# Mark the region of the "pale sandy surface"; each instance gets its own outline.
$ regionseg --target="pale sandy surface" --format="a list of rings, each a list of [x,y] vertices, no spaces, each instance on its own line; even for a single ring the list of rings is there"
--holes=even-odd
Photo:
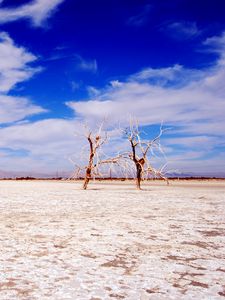
[[[199,299],[225,299],[225,182],[175,182],[169,187],[162,183],[150,183],[144,186],[145,191],[137,192],[132,184],[122,183],[105,184],[93,183],[87,191],[80,190],[81,183],[69,182],[38,181],[32,182],[0,181],[0,300],[26,299],[57,300],[76,299],[80,300],[115,299],[143,300],[148,299]]]

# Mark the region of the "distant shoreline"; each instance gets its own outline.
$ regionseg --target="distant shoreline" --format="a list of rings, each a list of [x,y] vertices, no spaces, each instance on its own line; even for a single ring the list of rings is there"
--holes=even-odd
[[[81,181],[85,179],[83,178],[65,178],[61,177],[57,178],[46,178],[26,177],[16,177],[14,178],[10,177],[8,178],[0,178],[0,181],[10,180],[15,181],[38,181],[42,180],[47,181],[67,181],[65,180],[72,181]],[[213,177],[194,176],[190,177],[168,177],[168,180],[171,181],[176,181],[176,180],[180,181],[189,180],[187,181],[200,180],[202,181],[207,180],[221,180],[221,181],[225,180],[225,178],[219,177]],[[91,181],[130,181],[135,179],[133,178],[94,178],[96,179],[91,179]],[[151,178],[144,180],[145,181],[164,181],[164,179],[158,178]]]

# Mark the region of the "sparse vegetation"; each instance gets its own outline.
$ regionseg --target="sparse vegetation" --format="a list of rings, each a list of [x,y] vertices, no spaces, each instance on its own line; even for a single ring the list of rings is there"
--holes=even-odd
[[[154,149],[161,152],[160,138],[165,130],[161,127],[158,135],[151,140],[142,139],[140,130],[137,122],[131,121],[130,123],[130,127],[123,130],[122,131],[123,136],[129,141],[131,147],[131,151],[126,151],[119,153],[113,157],[103,158],[102,146],[109,142],[108,134],[107,131],[103,130],[103,123],[98,127],[97,131],[93,131],[87,126],[85,126],[85,132],[84,136],[88,143],[88,153],[87,151],[88,159],[87,163],[83,167],[76,163],[76,170],[73,177],[80,178],[83,172],[84,183],[83,184],[83,189],[87,189],[89,182],[92,178],[104,177],[100,168],[104,165],[108,165],[109,173],[111,178],[112,165],[117,165],[117,170],[120,175],[125,173],[125,178],[130,178],[134,174],[137,189],[141,190],[141,180],[147,179],[151,176],[163,179],[169,183],[168,179],[163,172],[163,168],[159,169],[154,168],[150,162],[150,154],[154,157]],[[132,171],[135,167],[135,172]]]
[[[155,169],[150,162],[149,153],[153,154],[153,148],[159,150],[161,149],[160,142],[160,138],[165,130],[164,130],[161,125],[159,134],[151,140],[143,140],[141,137],[141,133],[138,126],[138,123],[130,122],[130,127],[125,129],[124,133],[129,142],[132,150],[123,156],[127,157],[134,163],[136,170],[135,175],[136,173],[136,185],[137,189],[141,189],[141,181],[143,178],[147,178],[151,175],[161,178],[167,181],[167,185],[169,183],[168,179],[163,173],[163,168],[159,169]]]
[[[78,179],[81,172],[84,171],[84,178],[83,189],[87,190],[88,184],[91,178],[95,178],[96,176],[101,177],[102,175],[100,169],[101,165],[118,163],[119,157],[109,158],[102,159],[101,155],[99,154],[102,154],[102,148],[101,150],[102,145],[108,142],[108,136],[107,132],[103,130],[103,122],[98,128],[96,132],[92,131],[86,126],[85,125],[86,132],[84,136],[88,142],[89,147],[88,154],[88,160],[87,164],[83,167],[76,165],[75,177]]]

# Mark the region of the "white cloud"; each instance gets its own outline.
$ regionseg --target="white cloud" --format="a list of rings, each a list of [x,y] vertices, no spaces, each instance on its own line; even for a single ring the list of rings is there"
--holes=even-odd
[[[217,135],[219,134],[224,135],[223,124],[225,128],[224,111],[225,113],[225,66],[221,60],[225,52],[225,47],[221,47],[225,34],[222,37],[213,39],[214,45],[217,44],[220,50],[220,57],[215,65],[203,70],[187,69],[179,65],[167,68],[154,69],[150,68],[145,69],[140,72],[130,76],[124,81],[114,83],[100,91],[96,98],[86,101],[72,101],[65,103],[78,114],[84,118],[101,118],[108,115],[114,121],[119,118],[124,120],[124,116],[130,114],[136,116],[144,124],[152,124],[160,122],[162,120],[168,124],[177,125],[184,131],[199,134],[207,133]]]
[[[30,19],[32,22],[34,26],[41,26],[43,25],[43,21],[49,17],[55,10],[59,4],[60,4],[65,0],[32,0],[34,1],[30,1],[26,4],[21,5],[17,7],[9,8],[0,8],[0,23],[3,23],[2,24],[23,19]]]
[[[88,144],[83,134],[85,130],[83,125],[75,119],[71,120],[55,119],[47,119],[34,122],[28,122],[24,124],[17,124],[3,128],[0,128],[0,151],[2,155],[0,155],[0,170],[15,171],[24,171],[33,173],[43,173],[47,174],[58,171],[68,171],[72,173],[74,169],[74,165],[71,163],[70,158],[80,164],[81,162],[81,155],[82,149],[87,149]]]
[[[211,150],[213,146],[213,145],[218,144],[216,145],[221,144],[222,140],[221,142],[217,137],[213,136],[201,135],[197,135],[199,136],[194,136],[176,137],[177,138],[172,137],[166,138],[165,142],[167,146],[168,145],[180,145],[184,150],[184,146],[186,149],[187,147],[191,149],[195,148],[197,151],[202,150],[202,146],[203,144],[207,146],[207,150]]]
[[[101,91],[100,91],[96,88],[92,86],[87,86],[87,91],[90,97],[95,97],[100,94],[101,94]]]
[[[162,120],[167,124],[178,125],[197,133],[199,129],[203,130],[204,126],[206,132],[213,132],[213,125],[224,123],[225,102],[221,90],[217,90],[218,80],[212,85],[207,84],[208,79],[214,76],[210,73],[206,78],[202,79],[197,82],[191,83],[186,86],[179,88],[155,86],[148,82],[130,81],[121,83],[120,86],[107,88],[98,98],[88,101],[75,101],[67,102],[68,106],[73,109],[84,118],[96,118],[100,119],[105,116],[109,116],[113,122],[119,119],[123,120],[125,116],[130,114],[137,117],[144,124],[152,124],[160,122]],[[222,127],[221,129],[213,134],[223,134]],[[222,71],[218,69],[215,77],[221,76],[217,75]]]
[[[95,125],[106,116],[108,118],[110,125],[115,124],[120,120],[121,126],[127,125],[127,121],[130,114],[137,117],[143,125],[159,124],[162,119],[166,125],[174,127],[163,138],[163,143],[168,153],[168,158],[171,162],[170,169],[176,168],[183,171],[189,171],[205,172],[211,168],[214,171],[223,171],[225,158],[217,148],[224,147],[223,141],[225,137],[225,121],[224,117],[225,107],[225,92],[224,88],[225,70],[222,58],[225,51],[225,47],[219,47],[222,39],[218,38],[213,41],[215,49],[220,48],[220,57],[215,65],[205,70],[190,70],[178,65],[167,68],[156,69],[148,68],[130,76],[124,81],[114,81],[101,90],[90,89],[92,99],[85,101],[72,101],[65,103],[77,113],[75,120],[48,119],[32,123],[18,124],[0,129],[0,148],[6,149],[10,148],[13,151],[24,151],[25,155],[17,157],[4,153],[0,163],[5,169],[28,169],[38,171],[64,169],[73,169],[67,158],[75,153],[79,157],[81,146],[86,141],[74,136],[74,132],[81,129],[78,119],[82,121],[86,120]],[[4,123],[19,116],[13,97],[11,107],[7,98],[4,102],[0,97],[0,117]],[[42,108],[33,106],[29,101],[23,103],[18,99],[18,111],[26,113],[18,118],[22,119],[29,114],[26,109],[30,106],[30,114],[41,112]],[[121,137],[112,140],[106,151],[115,151],[121,148]],[[10,116],[11,111],[17,112]],[[24,108],[20,109],[21,104]]]
[[[32,54],[22,47],[15,45],[13,41],[6,32],[0,32],[0,58],[1,56],[0,65],[0,92],[7,92],[13,88],[17,83],[27,80],[33,76],[36,72],[40,71],[40,68],[34,68],[28,65],[34,61],[38,58]]]
[[[4,32],[0,32],[0,58],[1,56],[0,65],[0,124],[13,122],[17,121],[22,120],[26,117],[31,115],[45,112],[46,110],[39,106],[34,104],[28,99],[24,97],[20,97],[10,96],[6,94],[13,89],[17,84],[29,79],[36,73],[40,71],[40,68],[35,68],[30,66],[30,63],[34,62],[38,58],[22,47],[15,45],[14,41],[10,38],[8,34]]]
[[[224,32],[219,36],[214,36],[206,39],[206,40],[203,44],[208,52],[213,52],[217,54],[219,59],[219,65],[225,67],[225,32]]]
[[[88,59],[90,60],[85,59],[78,55],[76,55],[74,56],[78,59],[78,63],[77,66],[80,70],[87,71],[91,72],[96,73],[98,69],[97,61],[94,59],[92,60]]]
[[[165,125],[173,128],[167,135],[172,135],[177,134],[176,139],[172,138],[171,143],[167,144],[169,139],[165,139],[165,144],[170,146],[174,153],[178,152],[179,147],[183,147],[183,158],[188,166],[188,157],[190,157],[190,150],[192,147],[194,153],[192,159],[196,156],[202,164],[207,165],[207,161],[204,157],[208,150],[211,154],[210,163],[212,166],[214,160],[219,170],[216,157],[219,150],[216,148],[225,146],[220,142],[225,139],[225,84],[225,65],[223,59],[225,51],[224,40],[224,35],[207,41],[207,46],[213,42],[214,49],[219,53],[219,58],[215,65],[200,71],[201,70],[187,69],[178,65],[167,68],[155,69],[149,68],[145,69],[140,72],[130,76],[124,81],[117,81],[101,90],[98,95],[94,95],[93,98],[87,101],[71,101],[66,103],[69,107],[75,111],[77,115],[84,119],[88,119],[94,121],[107,117],[114,125],[119,120],[122,125],[126,125],[129,115],[133,115],[139,119],[141,124],[146,125],[159,124],[162,119]],[[220,165],[225,165],[224,160]],[[194,164],[191,168],[195,169]]]
[[[224,165],[225,157],[224,153],[219,153],[218,155],[205,158],[202,157],[203,153],[194,152],[190,152],[186,151],[187,152],[183,152],[183,154],[179,155],[168,156],[169,163],[168,168],[169,169],[177,171],[183,173],[191,174],[195,174],[199,176],[219,176],[223,177],[225,176],[224,169]]]
[[[21,148],[25,145],[30,146],[26,149],[29,151],[41,151],[45,153],[48,151],[47,147],[43,147],[44,144],[45,146],[49,143],[58,143],[63,142],[68,139],[68,137],[72,138],[74,135],[76,126],[78,126],[77,122],[73,121],[66,120],[60,119],[46,119],[31,123],[19,124],[14,125],[1,129],[1,142],[0,140],[1,147],[6,147],[10,145],[16,149]]]
[[[190,39],[195,37],[201,34],[201,32],[198,28],[195,22],[186,22],[182,21],[184,22],[176,22],[168,24],[167,26],[162,29],[167,32],[172,38],[180,40],[186,39]]]
[[[37,105],[32,104],[31,101],[25,98],[19,97],[13,97],[5,95],[0,95],[0,124],[9,123],[21,120],[28,116],[45,112],[47,111],[41,107]]]
[[[31,175],[38,172],[45,174],[55,174],[56,171],[68,171],[72,173],[74,167],[69,160],[70,157],[79,164],[81,163],[81,152],[84,146],[88,146],[87,142],[82,134],[84,130],[81,124],[76,120],[48,119],[30,123],[13,125],[9,127],[0,129],[0,148],[7,150],[0,150],[0,161],[1,169],[9,171],[22,171],[27,172]],[[202,163],[205,152],[200,147],[200,143],[209,142],[208,137],[189,138],[190,146],[190,150],[175,151],[172,147],[169,152],[166,146],[165,148],[169,163],[168,170],[178,169],[184,172],[191,172],[195,171],[199,173],[209,171],[218,171],[222,172],[224,167],[220,160],[225,158],[221,154],[216,157],[210,157]],[[129,146],[126,141],[122,140],[118,132],[112,133],[113,137],[109,144],[105,148],[106,153],[116,152],[119,150],[123,150]],[[180,143],[179,139],[175,140],[168,140],[168,145],[175,143]],[[197,149],[191,148],[195,143],[199,143]],[[76,135],[78,131],[81,135]],[[184,142],[188,144],[185,139]]]
[[[221,54],[224,55],[225,43],[225,32],[223,32],[221,36],[213,36],[206,39],[203,43],[205,45],[209,47],[210,49],[210,51],[215,51],[219,53],[221,56]]]
[[[165,68],[155,69],[151,68],[147,68],[129,77],[130,80],[135,81],[143,82],[145,81],[152,84],[152,85],[156,85],[166,87],[172,86],[175,87],[179,87],[187,85],[189,83],[195,81],[193,80],[198,80],[204,77],[204,72],[199,70],[193,69],[187,69],[182,66],[178,64],[174,65],[175,66]]]

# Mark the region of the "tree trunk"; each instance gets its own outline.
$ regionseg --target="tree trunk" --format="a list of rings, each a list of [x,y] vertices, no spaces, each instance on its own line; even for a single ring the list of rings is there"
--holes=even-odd
[[[141,178],[142,168],[140,164],[138,162],[136,165],[136,187],[139,191],[141,188]]]
[[[91,178],[92,169],[93,165],[93,163],[95,152],[96,151],[93,146],[93,142],[90,135],[88,136],[88,140],[90,148],[90,152],[89,161],[88,165],[86,169],[86,172],[84,180],[83,189],[86,190],[89,182]]]
[[[84,180],[83,189],[86,190],[90,179],[86,177]]]
[[[84,180],[83,189],[85,189],[86,190],[91,177],[91,167],[87,167],[87,168]]]

